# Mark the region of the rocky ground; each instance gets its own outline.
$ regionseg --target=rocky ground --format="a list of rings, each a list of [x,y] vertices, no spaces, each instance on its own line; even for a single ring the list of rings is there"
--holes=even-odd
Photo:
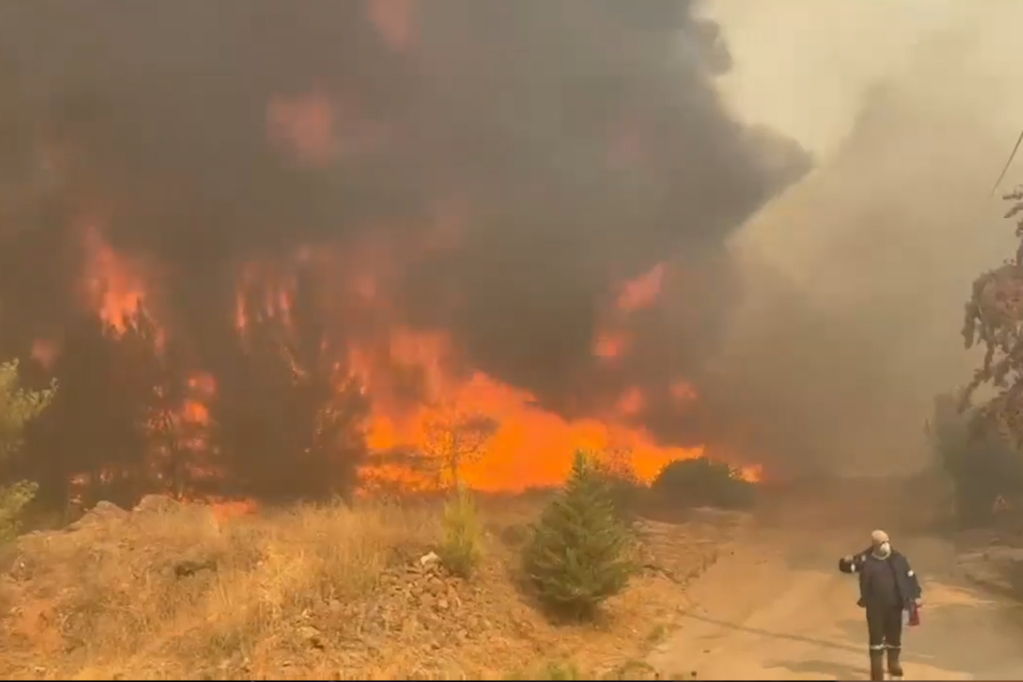
[[[432,504],[301,507],[226,518],[212,507],[149,496],[132,512],[103,503],[65,530],[31,533],[0,554],[0,677],[7,679],[478,679],[603,677],[607,679],[652,677],[643,655],[670,631],[684,606],[686,584],[712,565],[746,517],[714,513],[692,514],[684,523],[640,522],[643,571],[626,593],[610,601],[601,620],[592,624],[553,623],[543,616],[522,585],[518,558],[528,522],[536,517],[541,499],[487,501],[481,505],[486,527],[484,560],[476,576],[467,581],[450,576],[438,557],[440,508]]]

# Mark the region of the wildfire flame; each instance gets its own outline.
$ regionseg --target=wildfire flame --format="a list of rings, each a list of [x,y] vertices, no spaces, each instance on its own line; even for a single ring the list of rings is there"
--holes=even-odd
[[[83,223],[80,231],[86,264],[83,292],[88,306],[94,309],[102,320],[119,332],[123,333],[131,316],[135,313],[145,296],[144,275],[140,268],[113,250],[104,239],[99,225],[94,220]]]
[[[334,361],[347,372],[335,378],[339,392],[355,380],[368,400],[369,412],[364,428],[370,456],[361,473],[367,484],[396,484],[412,490],[440,485],[443,463],[428,473],[406,465],[394,456],[396,452],[414,452],[440,461],[458,454],[458,474],[469,486],[486,491],[516,491],[563,482],[576,450],[628,453],[632,470],[641,481],[650,482],[669,461],[704,455],[704,447],[664,447],[633,419],[649,400],[640,387],[628,387],[603,413],[572,420],[541,407],[535,396],[474,368],[465,368],[454,340],[446,330],[419,330],[390,317],[387,277],[400,276],[403,254],[417,251],[416,245],[403,245],[401,253],[369,242],[348,247],[359,256],[338,267],[341,255],[330,249],[308,248],[278,262],[249,262],[239,269],[234,325],[243,337],[254,315],[275,318],[290,327],[297,285],[295,267],[320,268],[323,279],[332,280],[344,272],[336,294],[346,311],[357,311],[373,321],[365,334],[355,333]],[[115,334],[123,334],[140,305],[152,310],[152,270],[116,251],[104,238],[101,220],[82,221],[80,232],[85,262],[80,298]],[[341,118],[330,101],[314,95],[275,99],[267,104],[268,139],[305,164],[326,164],[338,151]],[[630,353],[629,315],[656,304],[669,265],[662,263],[636,278],[622,282],[608,312],[606,327],[597,335],[592,351],[594,356],[610,363]],[[207,425],[218,388],[215,376],[197,370],[188,380],[188,394],[169,419],[175,429]],[[438,202],[437,223],[417,252],[455,248],[465,221],[465,206],[458,201]],[[396,50],[409,48],[408,1],[374,2],[372,20]],[[395,369],[412,371],[422,379],[418,399],[410,402],[395,381]],[[694,388],[680,377],[669,390],[681,409],[699,398]],[[39,339],[32,354],[43,365],[51,365],[60,348],[57,343]],[[207,446],[200,435],[182,435],[178,446],[198,452]],[[487,425],[478,438],[465,440],[459,431],[468,424]],[[760,480],[762,469],[749,466],[741,471],[748,480]],[[154,315],[159,340],[174,332],[160,327],[159,315]]]
[[[534,396],[476,370],[463,377],[448,369],[456,365],[456,351],[447,333],[418,331],[396,324],[346,348],[345,364],[350,374],[338,378],[339,387],[353,377],[362,387],[371,407],[364,430],[371,456],[362,473],[367,481],[421,489],[437,485],[437,479],[391,461],[389,454],[401,449],[443,457],[436,444],[438,425],[456,428],[467,414],[493,425],[480,448],[460,464],[460,475],[469,486],[486,491],[519,491],[532,487],[555,485],[564,480],[576,449],[628,452],[637,478],[648,483],[672,460],[701,456],[703,448],[662,447],[645,429],[628,425],[629,417],[641,410],[646,398],[638,386],[624,391],[608,414],[573,421],[539,407]],[[85,289],[97,315],[119,334],[124,332],[129,317],[148,296],[143,275],[102,240],[102,232],[91,223],[84,232],[89,257]],[[251,262],[240,270],[235,325],[242,333],[252,312],[242,304],[252,284],[261,283],[258,314],[289,320],[295,281],[282,269]],[[208,402],[216,396],[216,379],[207,373],[195,373],[189,380],[190,394],[173,418],[177,424],[203,425],[209,420]],[[624,282],[617,306],[625,312],[653,303],[664,269],[660,267],[635,282]],[[385,291],[371,272],[357,272],[348,283],[348,294],[361,305],[386,311]],[[421,399],[413,405],[401,399],[392,378],[394,367],[417,371],[424,381]],[[598,355],[611,358],[627,350],[626,342],[598,341]],[[681,381],[672,386],[672,394],[681,401],[698,399],[692,387]],[[50,358],[56,352],[51,344],[38,343],[38,356]],[[755,480],[761,475],[757,468],[747,468],[744,475]],[[201,442],[189,442],[187,447],[200,448]],[[622,336],[604,335],[600,339],[614,339]]]

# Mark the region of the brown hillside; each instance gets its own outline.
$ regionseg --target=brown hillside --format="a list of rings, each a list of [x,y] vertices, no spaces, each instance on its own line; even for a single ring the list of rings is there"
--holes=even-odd
[[[465,581],[450,576],[433,553],[440,536],[440,511],[434,503],[309,506],[224,518],[211,507],[149,496],[133,513],[102,503],[66,530],[30,533],[4,553],[0,583],[0,678],[15,679],[488,679],[543,676],[545,666],[568,662],[591,675],[636,677],[645,673],[633,663],[666,630],[685,598],[683,584],[716,560],[716,548],[734,526],[734,517],[681,524],[641,523],[645,570],[624,595],[609,601],[601,623],[556,626],[544,618],[519,586],[518,558],[527,523],[537,515],[538,499],[484,501],[482,510],[487,529],[483,564],[475,578]]]

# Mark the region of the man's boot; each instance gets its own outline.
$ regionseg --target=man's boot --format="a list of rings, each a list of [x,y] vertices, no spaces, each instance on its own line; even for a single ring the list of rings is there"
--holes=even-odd
[[[903,670],[900,661],[900,657],[901,647],[887,647],[887,667],[889,675],[894,678],[903,678]]]
[[[870,652],[870,678],[872,681],[885,680],[884,667],[884,651],[871,649]]]

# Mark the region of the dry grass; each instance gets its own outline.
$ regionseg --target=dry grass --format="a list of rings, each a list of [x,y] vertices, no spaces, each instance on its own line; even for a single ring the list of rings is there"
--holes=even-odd
[[[629,592],[609,603],[605,622],[567,627],[547,623],[518,588],[516,570],[523,523],[536,516],[537,499],[481,504],[480,515],[485,529],[483,559],[471,580],[460,579],[421,558],[437,548],[442,536],[440,506],[430,503],[309,506],[223,520],[209,507],[156,500],[131,513],[107,507],[88,514],[70,530],[23,536],[0,567],[0,677],[9,679],[501,679],[524,674],[521,661],[572,660],[587,670],[610,672],[635,659],[649,643],[652,622],[668,623],[684,598],[678,577],[696,573],[711,562],[718,530],[660,527],[647,535],[652,556],[661,550],[663,566],[637,579]]]

